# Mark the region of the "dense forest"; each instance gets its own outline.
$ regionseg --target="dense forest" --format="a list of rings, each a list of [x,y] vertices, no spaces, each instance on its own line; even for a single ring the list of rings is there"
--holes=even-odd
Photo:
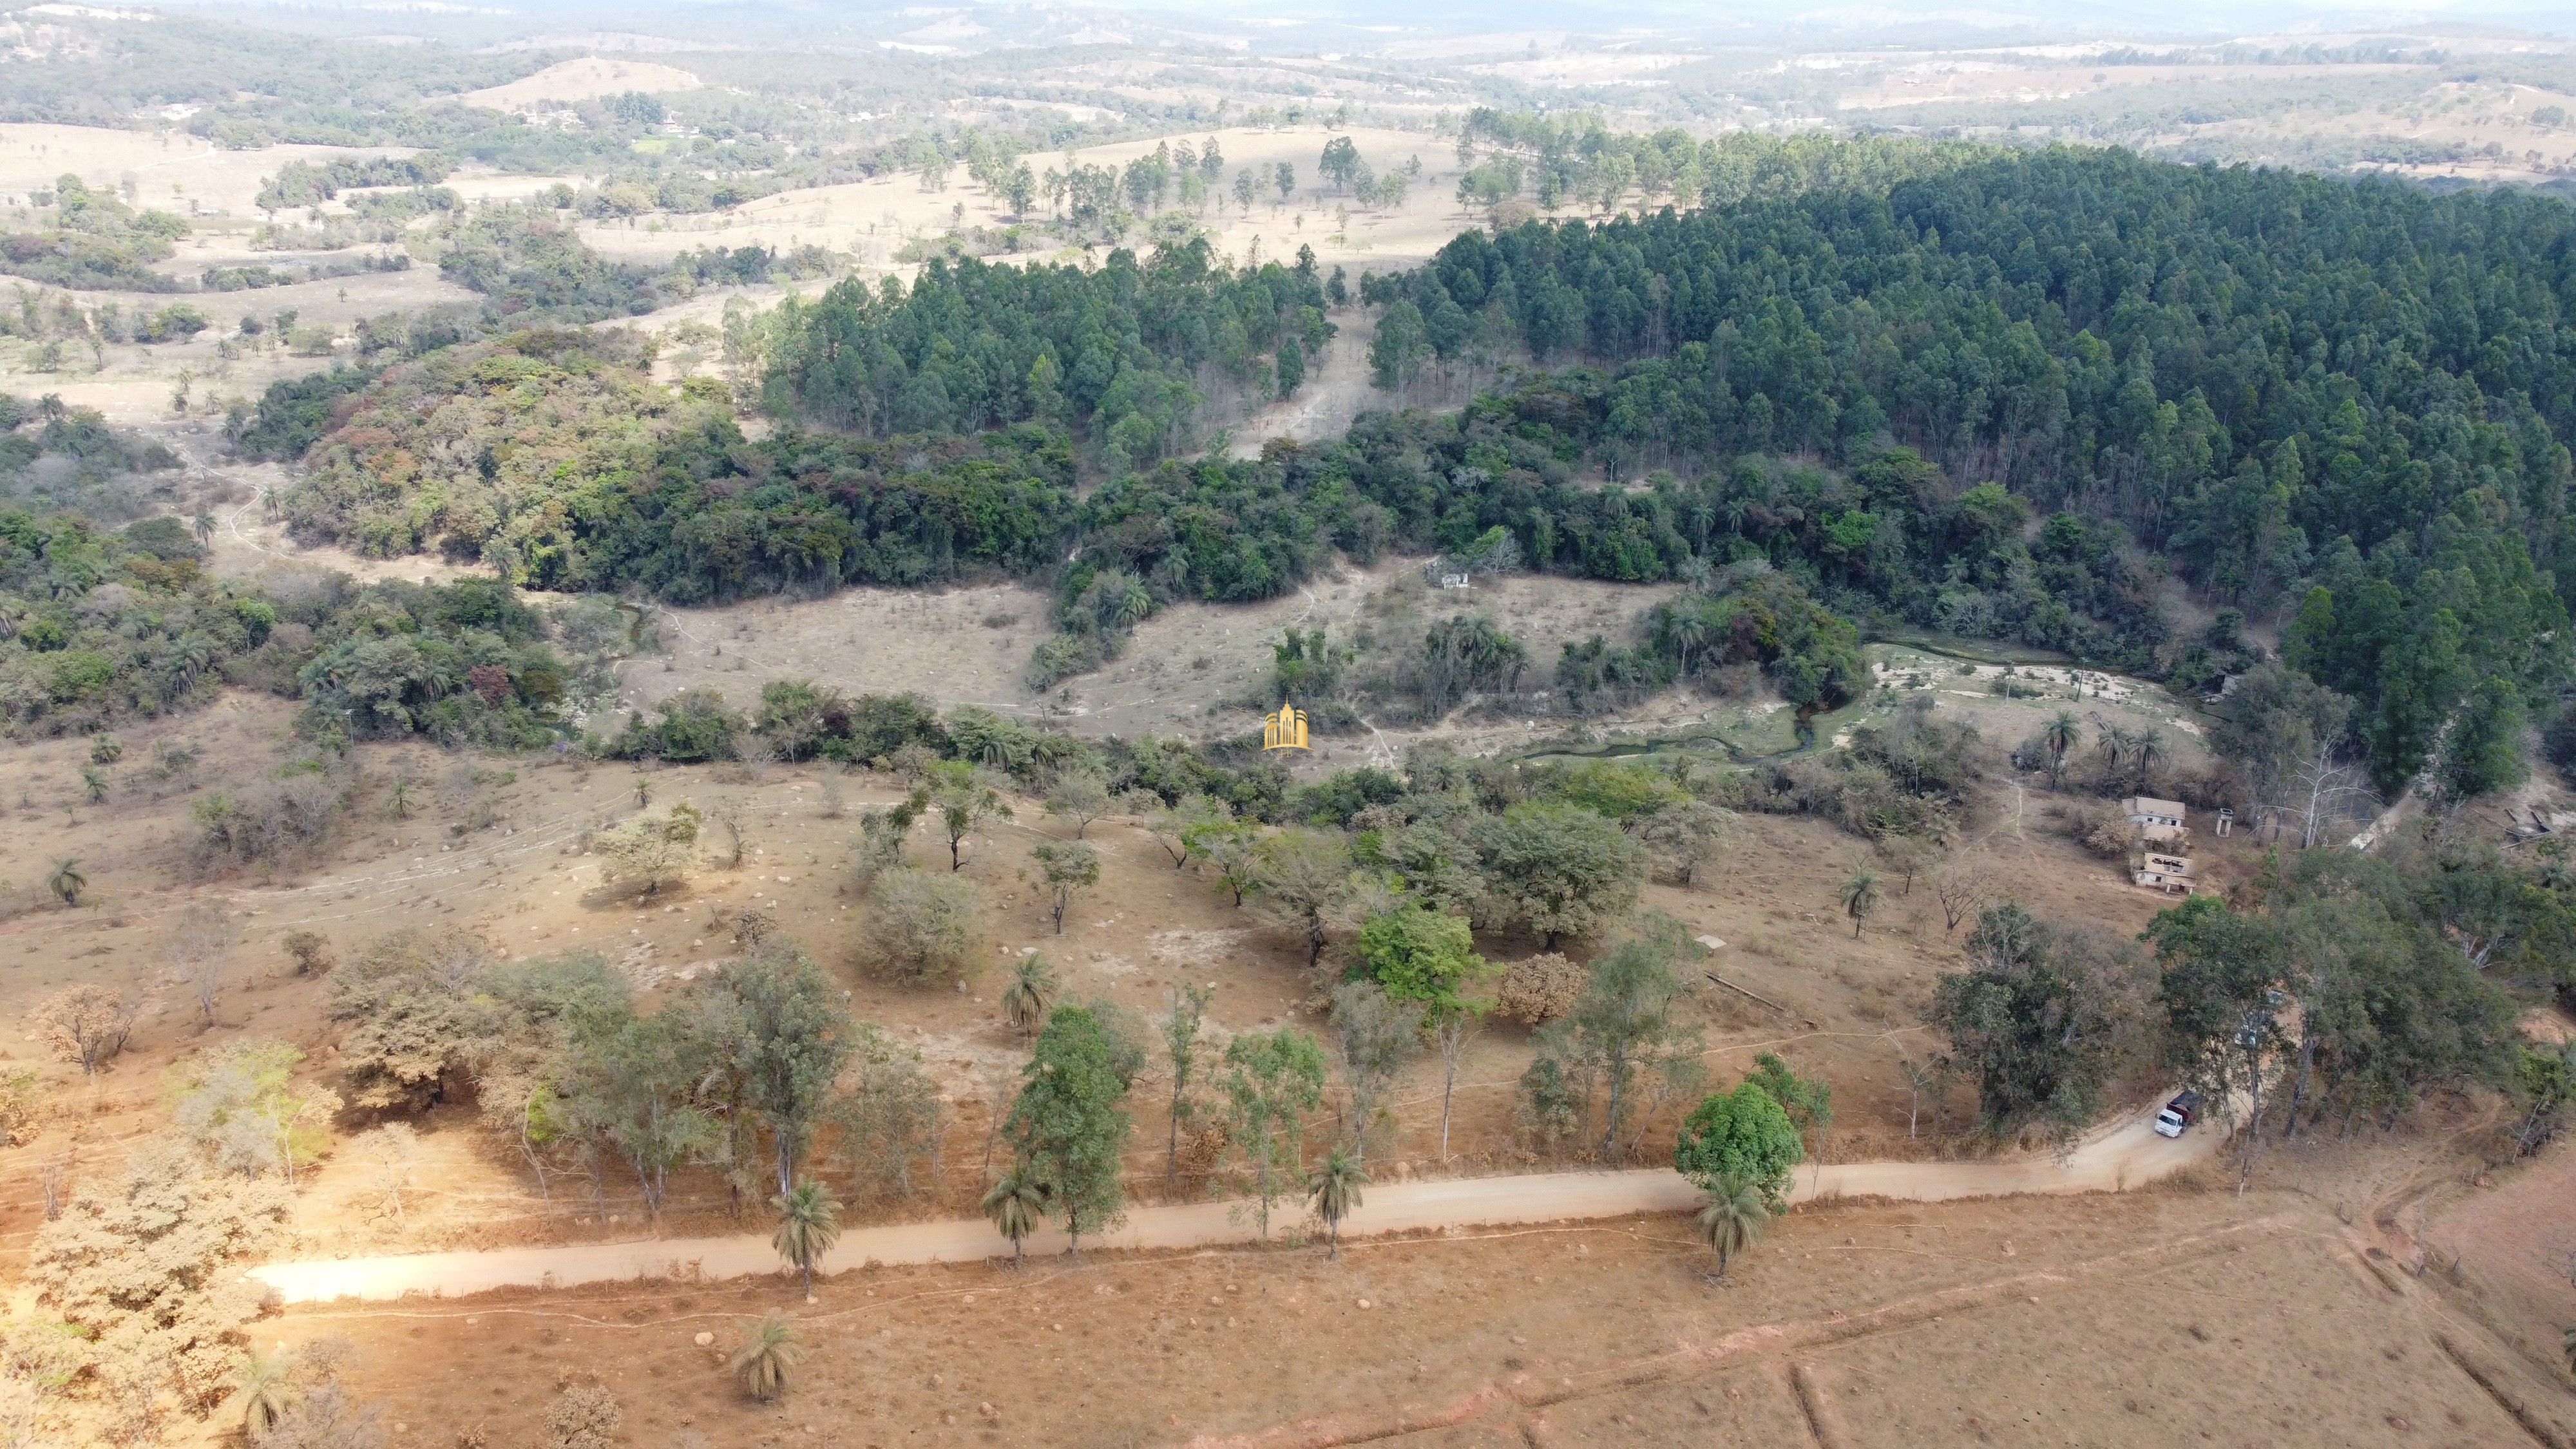
[[[757,445],[739,435],[713,389],[679,398],[645,383],[639,354],[530,332],[396,369],[318,449],[290,504],[300,531],[391,553],[426,547],[489,558],[523,584],[626,582],[684,601],[999,571],[1056,583],[1065,636],[1031,674],[1042,682],[1098,664],[1133,619],[1169,601],[1273,598],[1340,554],[1465,551],[1505,536],[1520,567],[1616,581],[1688,580],[1755,563],[1850,619],[2018,641],[2208,692],[2261,656],[2239,630],[2177,631],[2160,596],[2175,574],[2238,618],[2279,616],[2288,663],[2347,701],[2324,745],[2359,752],[2385,787],[2425,769],[2472,795],[2517,776],[2515,734],[2561,686],[2567,646],[2560,552],[2576,394],[2569,212],[2558,203],[2155,163],[2120,153],[1817,145],[1691,152],[1697,187],[1745,199],[1701,211],[1464,233],[1425,268],[1361,283],[1380,311],[1371,357],[1384,383],[1442,367],[1538,360],[1454,414],[1370,413],[1342,439],[1184,461],[1208,389],[1292,392],[1342,285],[1305,259],[1228,271],[1198,242],[1085,270],[933,259],[913,285],[845,283],[766,318],[762,406],[787,426]],[[595,316],[642,304],[662,280],[607,267],[535,213],[479,214],[447,268],[531,315]],[[1577,697],[1628,695],[1689,673],[1686,646],[1652,627],[1559,667]],[[1493,120],[1487,138],[1580,155],[1588,133],[1538,136]],[[327,407],[271,391],[278,416]],[[1103,481],[1077,498],[1076,460]]]
[[[1120,249],[1096,272],[1069,265],[994,266],[970,259],[932,259],[909,289],[891,279],[874,289],[853,278],[809,305],[788,304],[778,319],[765,396],[772,410],[875,436],[934,431],[967,432],[1032,420],[1076,427],[1095,440],[1109,473],[1120,473],[1192,445],[1205,387],[1220,380],[1259,399],[1292,393],[1303,379],[1304,358],[1329,340],[1325,295],[1308,251],[1292,266],[1222,267],[1201,239],[1142,260]]]
[[[2434,197],[2393,185],[2156,163],[2117,151],[2005,155],[1868,190],[1822,190],[1701,212],[1461,235],[1431,265],[1367,288],[1385,307],[1375,354],[1382,372],[1400,374],[1488,349],[1613,368],[1586,389],[1576,431],[1609,469],[1715,470],[1731,457],[1783,453],[1855,460],[1892,436],[1935,465],[1930,497],[1955,510],[1992,482],[1993,506],[2052,515],[2034,539],[1999,519],[2030,560],[1954,569],[1957,518],[1855,496],[1809,526],[1841,537],[1808,556],[1823,572],[1850,558],[1892,583],[1885,600],[1914,621],[2065,647],[2068,616],[2119,617],[2120,605],[2047,586],[2018,598],[2050,552],[2164,558],[2215,601],[2262,610],[2297,590],[2293,652],[2330,684],[2367,702],[2357,728],[2384,783],[2413,776],[2462,700],[2511,714],[2555,688],[2565,647],[2561,536],[2571,464],[2562,438],[2576,421],[2576,215],[2556,201],[2502,192]],[[1713,535],[1718,554],[1765,545],[1769,519],[1746,510]],[[2154,644],[2150,621],[2124,631]]]

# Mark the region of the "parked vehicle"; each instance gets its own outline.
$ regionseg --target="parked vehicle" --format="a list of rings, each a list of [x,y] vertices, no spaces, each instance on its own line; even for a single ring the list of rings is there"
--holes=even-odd
[[[2154,1126],[2156,1133],[2169,1138],[2178,1138],[2194,1124],[2200,1112],[2203,1098],[2196,1091],[2187,1089],[2176,1096],[2156,1115]]]

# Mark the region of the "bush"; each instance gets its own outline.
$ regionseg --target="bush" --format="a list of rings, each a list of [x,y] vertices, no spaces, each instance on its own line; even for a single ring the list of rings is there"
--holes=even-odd
[[[1563,1016],[1579,1000],[1589,977],[1584,967],[1560,953],[1549,952],[1513,963],[1506,971],[1499,986],[1496,1010],[1507,1018],[1532,1026]]]
[[[921,983],[943,975],[963,980],[979,962],[981,895],[972,882],[950,874],[899,868],[883,872],[877,879],[870,913],[862,928],[860,946],[863,959],[880,975]]]
[[[238,795],[215,791],[191,801],[190,814],[199,832],[191,851],[194,865],[202,873],[215,874],[248,867],[293,868],[326,856],[346,811],[347,793],[343,786],[323,774],[305,770],[281,780],[264,782]]]
[[[608,883],[647,895],[657,894],[662,885],[685,879],[695,865],[695,845],[703,818],[701,812],[684,801],[659,812],[647,812],[593,836],[592,850],[602,859],[602,875]]]

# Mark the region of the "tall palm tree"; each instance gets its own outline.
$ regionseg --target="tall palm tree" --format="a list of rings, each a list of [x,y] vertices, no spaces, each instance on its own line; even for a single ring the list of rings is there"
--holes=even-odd
[[[2149,728],[2132,737],[2131,743],[2136,772],[2137,789],[2142,792],[2146,786],[2148,775],[2155,760],[2164,755],[2164,744],[2160,731]]]
[[[1740,1175],[1728,1174],[1721,1177],[1709,1200],[1695,1218],[1696,1233],[1719,1255],[1719,1279],[1724,1282],[1731,1257],[1749,1249],[1760,1237],[1772,1215],[1757,1183]]]
[[[807,1178],[771,1202],[782,1213],[782,1221],[773,1241],[778,1253],[803,1273],[807,1293],[811,1293],[814,1265],[837,1239],[840,1231],[838,1215],[843,1205],[830,1197],[824,1185]]]
[[[217,527],[216,521],[210,511],[201,508],[193,519],[193,531],[201,546],[208,544]]]
[[[56,861],[46,881],[46,889],[57,896],[67,907],[77,906],[79,896],[89,883],[79,868],[78,857],[63,857]]]
[[[294,1399],[290,1379],[293,1360],[283,1352],[265,1355],[254,1352],[247,1354],[235,1371],[235,1403],[239,1409],[244,1433],[255,1440],[274,1427]]]
[[[1328,1257],[1338,1260],[1338,1224],[1362,1203],[1361,1188],[1372,1180],[1365,1170],[1342,1149],[1334,1148],[1324,1163],[1309,1174],[1307,1187],[1314,1210],[1327,1226],[1331,1246]]]
[[[1024,1263],[1024,1238],[1036,1230],[1046,1211],[1046,1191],[1025,1162],[1015,1166],[993,1184],[981,1201],[980,1208],[1014,1247],[1014,1267]]]
[[[2079,721],[2071,711],[2061,710],[2042,729],[2040,739],[2049,756],[2052,790],[2059,787],[2066,756],[2081,739]]]
[[[802,1349],[797,1346],[791,1321],[779,1310],[772,1310],[747,1328],[745,1342],[728,1363],[728,1371],[737,1375],[756,1400],[765,1403],[784,1390],[788,1370],[802,1357]]]
[[[1046,1011],[1058,997],[1060,988],[1055,970],[1042,955],[1032,954],[1021,958],[1013,969],[1012,980],[1002,993],[1000,1003],[1007,1021],[1027,1038],[1042,1024]]]
[[[1873,911],[1881,898],[1879,877],[1872,871],[1863,868],[1841,885],[1838,895],[1841,906],[1853,921],[1855,939],[1859,939],[1864,918]]]
[[[2116,771],[2122,757],[2130,743],[2131,735],[2125,728],[2097,721],[2097,744],[2105,759],[2107,771]]]

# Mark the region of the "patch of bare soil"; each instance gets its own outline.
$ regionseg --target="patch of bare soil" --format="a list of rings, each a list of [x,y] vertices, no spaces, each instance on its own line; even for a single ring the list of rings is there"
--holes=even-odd
[[[2010,1200],[1941,1207],[1845,1206],[1792,1213],[1717,1286],[1685,1223],[1669,1218],[1346,1247],[1337,1262],[1317,1248],[1132,1256],[873,1270],[819,1283],[810,1302],[793,1279],[516,1295],[362,1310],[294,1310],[261,1333],[291,1346],[334,1332],[355,1340],[361,1391],[385,1398],[396,1441],[530,1442],[558,1385],[598,1382],[618,1397],[631,1438],[866,1446],[1010,1443],[1093,1445],[1887,1444],[2509,1444],[2523,1441],[2516,1423],[2432,1342],[2425,1323],[2349,1260],[2332,1223],[2296,1198],[2175,1192],[2058,1201]],[[778,1402],[753,1404],[721,1370],[747,1318],[774,1307],[792,1314],[806,1353]]]

